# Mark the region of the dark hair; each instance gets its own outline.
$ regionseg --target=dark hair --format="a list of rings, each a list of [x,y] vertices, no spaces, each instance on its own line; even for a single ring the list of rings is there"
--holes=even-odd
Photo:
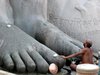
[[[85,40],[84,45],[85,47],[85,43],[87,47],[90,48],[92,45],[92,41],[88,40]]]

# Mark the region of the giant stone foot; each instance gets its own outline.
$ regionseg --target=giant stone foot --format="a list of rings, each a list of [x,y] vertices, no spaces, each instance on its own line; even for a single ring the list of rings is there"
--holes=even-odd
[[[50,48],[59,54],[61,54],[68,55],[79,51],[80,49],[81,47],[82,49],[82,43],[78,42],[74,40],[59,29],[55,26],[54,25],[49,23],[46,19],[47,15],[46,11],[48,10],[46,10],[47,6],[47,0],[20,0],[22,1],[14,0],[10,0],[10,4],[11,4],[13,10],[14,18],[15,25],[22,29],[24,31],[28,34],[32,36],[37,40]],[[37,7],[39,8],[36,8]]]
[[[67,35],[61,31],[56,27],[52,24],[48,23],[46,19],[47,15],[46,10],[47,5],[46,7],[47,0],[4,0],[0,0],[0,39],[0,64],[6,69],[12,71],[14,70],[18,72],[26,72],[26,71],[30,72],[34,72],[34,71],[42,73],[47,73],[48,71],[49,64],[53,63],[57,64],[57,65],[59,69],[63,67],[65,60],[58,56],[56,57],[54,57],[55,53],[57,56],[57,53],[66,55],[79,51],[81,47],[82,48],[81,44],[83,43],[78,42]],[[41,44],[42,42],[44,44]],[[41,67],[42,69],[42,70],[40,69]],[[8,2],[10,1],[10,3]],[[39,43],[40,41],[41,43]],[[31,37],[32,36],[34,37]]]
[[[4,67],[6,69],[12,71],[14,70],[18,72],[27,72],[25,71],[32,72],[36,71],[39,72],[44,73],[48,72],[48,67],[49,65],[41,55],[36,51],[38,49],[34,48],[37,46],[33,45],[36,44],[34,39],[21,30],[15,26],[14,25],[13,14],[12,9],[10,5],[9,0],[0,0],[0,65]],[[43,70],[39,70],[39,68],[42,68],[40,67],[44,68]],[[46,65],[41,64],[43,63]],[[33,55],[34,53],[35,55],[35,56]],[[38,62],[41,61],[41,63]],[[36,47],[38,48],[38,46]]]
[[[1,59],[0,63],[2,61],[1,65],[5,66],[6,68],[7,69],[11,71],[15,70],[14,69],[19,72],[26,72],[24,71],[32,72],[36,71],[42,73],[46,73],[48,72],[48,68],[50,63],[63,62],[57,65],[61,67],[62,67],[64,63],[63,64],[64,60],[60,57],[57,58],[59,58],[59,62],[56,57],[55,59],[54,57],[52,56],[56,53],[45,46],[41,44],[34,39],[30,36],[25,33],[15,26],[13,25],[12,24],[9,28],[9,25],[3,24],[2,23],[0,30],[0,36],[1,34],[0,39],[1,39],[0,50],[0,61]],[[42,70],[39,69],[42,68]]]

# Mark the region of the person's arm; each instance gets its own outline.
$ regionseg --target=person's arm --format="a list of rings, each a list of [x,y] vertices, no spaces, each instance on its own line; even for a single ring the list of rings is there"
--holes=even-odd
[[[83,51],[73,54],[72,54],[68,56],[61,56],[65,59],[66,59],[74,57],[80,55],[84,53],[84,50],[81,50]]]

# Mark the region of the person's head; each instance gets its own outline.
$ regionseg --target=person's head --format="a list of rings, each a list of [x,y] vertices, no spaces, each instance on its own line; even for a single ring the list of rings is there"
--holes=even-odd
[[[56,64],[52,63],[52,65],[51,63],[49,67],[49,71],[52,75],[56,75],[58,72],[58,68]]]
[[[92,41],[90,40],[85,40],[83,43],[84,47],[86,47],[90,48],[92,45]]]

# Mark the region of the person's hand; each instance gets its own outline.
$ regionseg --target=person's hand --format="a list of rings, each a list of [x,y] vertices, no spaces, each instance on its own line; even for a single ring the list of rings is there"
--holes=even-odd
[[[61,55],[62,58],[65,59],[66,59],[66,56]]]

